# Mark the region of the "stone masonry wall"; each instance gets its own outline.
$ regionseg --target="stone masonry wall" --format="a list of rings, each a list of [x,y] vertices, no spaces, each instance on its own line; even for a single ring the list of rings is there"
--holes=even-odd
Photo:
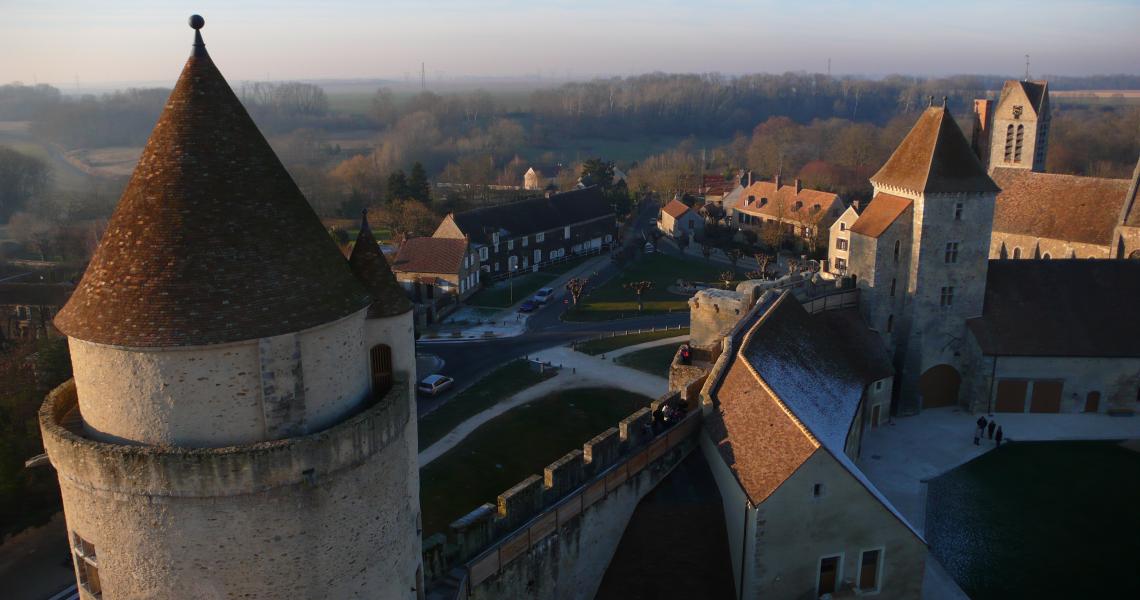
[[[406,483],[407,464],[414,464],[414,448],[405,442],[414,429],[407,382],[398,382],[387,397],[367,410],[325,431],[293,439],[216,449],[179,449],[106,443],[84,437],[77,426],[75,387],[70,381],[52,393],[39,413],[45,448],[59,475],[68,529],[95,546],[105,598],[125,599],[302,598],[415,598],[419,565],[417,488]]]
[[[88,434],[99,439],[197,447],[218,447],[284,437],[292,431],[316,431],[329,426],[351,411],[369,388],[368,355],[363,346],[364,309],[343,319],[293,335],[273,337],[268,345],[252,341],[210,346],[166,349],[140,349],[108,346],[70,339],[72,362]]]

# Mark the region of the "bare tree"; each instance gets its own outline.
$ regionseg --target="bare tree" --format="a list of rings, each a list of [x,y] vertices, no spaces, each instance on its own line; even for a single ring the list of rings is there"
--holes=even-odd
[[[565,287],[570,293],[575,307],[577,306],[581,295],[589,282],[589,278],[582,278],[576,277],[571,279],[567,282]]]
[[[724,271],[720,273],[720,281],[725,285],[725,289],[729,289],[732,281],[735,279],[735,275],[734,271]]]
[[[651,281],[638,281],[625,283],[623,287],[632,291],[636,294],[639,312],[643,311],[643,301],[642,296],[644,292],[653,288],[655,284]]]

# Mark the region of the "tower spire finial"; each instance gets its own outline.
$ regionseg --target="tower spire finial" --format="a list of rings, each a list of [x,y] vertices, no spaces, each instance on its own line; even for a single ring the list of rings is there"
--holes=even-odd
[[[205,21],[201,15],[194,14],[189,19],[189,24],[191,28],[195,30],[195,40],[193,46],[194,50],[193,52],[194,56],[201,56],[205,54],[205,45],[199,30],[204,27]]]

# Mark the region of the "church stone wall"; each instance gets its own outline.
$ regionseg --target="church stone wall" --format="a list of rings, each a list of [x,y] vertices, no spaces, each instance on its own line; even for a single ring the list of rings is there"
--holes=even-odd
[[[74,373],[88,434],[99,439],[199,447],[215,447],[253,442],[289,435],[291,431],[315,431],[327,427],[353,409],[369,388],[367,353],[363,347],[363,310],[342,319],[307,331],[268,339],[200,347],[153,349],[116,347],[69,339]]]
[[[323,432],[287,440],[215,449],[184,449],[112,444],[86,438],[73,423],[77,418],[74,382],[68,382],[53,392],[39,413],[45,448],[59,475],[68,529],[95,546],[104,598],[127,599],[160,598],[416,598],[419,551],[409,551],[409,543],[418,546],[418,488],[407,485],[405,465],[415,463],[408,435],[414,425],[405,382],[398,382],[389,395],[367,410]]]
[[[982,377],[977,377],[984,387],[973,399],[971,407],[975,412],[991,412],[996,403],[997,391],[996,382],[1004,379],[1028,381],[1024,410],[1029,411],[1033,380],[1063,381],[1060,413],[1078,413],[1087,411],[1086,401],[1089,392],[1100,392],[1097,412],[1105,413],[1114,408],[1134,409],[1140,396],[1140,357],[1068,357],[988,356],[983,359]]]
[[[1035,259],[1035,249],[1039,249],[1042,259],[1046,253],[1053,259],[1066,259],[1073,258],[1084,259],[1091,258],[1104,259],[1112,257],[1109,245],[1093,244],[1025,235],[993,231],[989,251],[989,259],[1014,259],[1015,249],[1020,249],[1020,259]],[[1003,257],[1003,244],[1006,252]]]

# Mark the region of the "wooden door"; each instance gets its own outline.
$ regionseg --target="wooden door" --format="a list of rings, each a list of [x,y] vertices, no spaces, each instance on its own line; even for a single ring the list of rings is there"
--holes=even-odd
[[[880,405],[875,405],[872,407],[871,418],[871,428],[877,428],[879,424],[880,416]]]
[[[1084,412],[1093,413],[1099,412],[1100,391],[1092,391],[1087,394]]]
[[[922,409],[941,407],[955,406],[958,401],[960,378],[958,371],[950,365],[942,364],[931,368],[921,375],[919,382],[919,386],[922,399]]]
[[[1030,404],[1030,412],[1035,413],[1056,413],[1060,412],[1060,408],[1063,384],[1061,381],[1054,381],[1036,380],[1034,382]]]
[[[834,593],[836,590],[836,585],[838,577],[839,556],[820,559],[819,583],[817,597],[826,594]]]
[[[999,380],[997,386],[997,395],[995,409],[996,412],[1025,412],[1025,400],[1028,387],[1028,382],[1024,380]]]

